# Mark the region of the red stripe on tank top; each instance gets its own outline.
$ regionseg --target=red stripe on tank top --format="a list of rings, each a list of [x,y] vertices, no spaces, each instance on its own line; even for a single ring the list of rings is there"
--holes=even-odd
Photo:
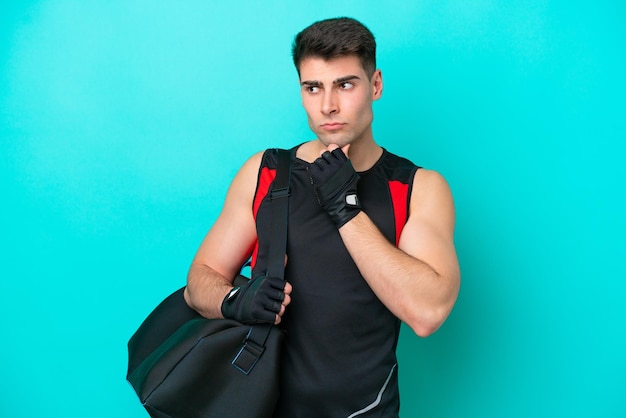
[[[408,207],[408,203],[407,199],[408,195],[409,185],[395,180],[393,180],[388,182],[392,201],[395,222],[396,242],[396,247],[398,246],[401,234],[404,226],[407,220]]]
[[[276,169],[272,169],[265,167],[261,169],[261,171],[253,204],[253,216],[256,222],[258,211],[262,201],[267,195],[269,193],[270,187],[276,176]],[[258,254],[258,238],[253,250],[251,261],[251,267],[254,268],[255,267]]]

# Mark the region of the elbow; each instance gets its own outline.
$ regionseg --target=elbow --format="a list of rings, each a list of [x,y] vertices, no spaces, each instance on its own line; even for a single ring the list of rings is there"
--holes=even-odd
[[[413,303],[413,309],[409,309],[407,324],[419,337],[427,337],[433,334],[441,327],[448,317],[455,305],[459,290],[459,280],[457,279],[454,286],[450,286],[449,290],[439,298],[431,298],[427,301],[422,300],[421,303]]]
[[[414,331],[414,333],[420,337],[425,338],[433,334],[437,331],[438,327],[428,326],[420,326],[422,325],[413,327],[410,328]]]
[[[197,291],[199,279],[199,275],[195,273],[193,265],[188,274],[187,278],[187,282],[183,292],[183,296],[184,300],[189,307],[194,310],[200,313],[202,309],[198,299],[198,291]]]
[[[189,293],[189,289],[187,285],[184,289],[183,293],[183,297],[185,302],[190,308],[195,310],[196,309],[194,305],[193,301]]]
[[[191,288],[193,288],[193,280],[191,274],[188,274],[187,278],[187,282],[183,292],[183,297],[186,303],[190,308],[195,309],[194,305],[194,301],[192,295],[193,292],[190,291]]]
[[[414,322],[408,324],[415,334],[423,338],[427,337],[435,333],[439,328],[443,322],[429,321],[424,320],[420,321]]]
[[[435,333],[440,328],[447,318],[450,312],[450,309],[442,308],[434,308],[427,311],[422,310],[414,315],[411,319],[406,322],[415,334],[423,338],[427,337]]]

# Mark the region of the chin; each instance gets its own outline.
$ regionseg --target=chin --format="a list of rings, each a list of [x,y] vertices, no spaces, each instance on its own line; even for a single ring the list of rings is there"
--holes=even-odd
[[[321,143],[326,147],[327,147],[332,144],[332,145],[336,145],[341,148],[347,145],[352,143],[352,140],[348,138],[332,137],[324,136],[320,136],[318,137]]]

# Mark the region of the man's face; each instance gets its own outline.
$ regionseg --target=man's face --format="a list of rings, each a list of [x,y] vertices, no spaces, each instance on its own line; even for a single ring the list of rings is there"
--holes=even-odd
[[[378,69],[370,79],[362,67],[359,59],[355,56],[347,56],[327,60],[315,57],[306,58],[300,62],[300,77],[302,102],[308,117],[308,122],[311,129],[325,146],[336,144],[341,147],[372,138],[371,124],[373,119],[372,102],[380,97],[382,93],[382,75]]]

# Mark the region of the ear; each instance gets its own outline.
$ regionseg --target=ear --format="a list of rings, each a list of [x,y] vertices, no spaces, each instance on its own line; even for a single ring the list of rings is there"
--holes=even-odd
[[[373,75],[372,78],[372,98],[373,100],[377,100],[382,96],[383,88],[383,84],[382,73],[380,69],[377,69]]]

